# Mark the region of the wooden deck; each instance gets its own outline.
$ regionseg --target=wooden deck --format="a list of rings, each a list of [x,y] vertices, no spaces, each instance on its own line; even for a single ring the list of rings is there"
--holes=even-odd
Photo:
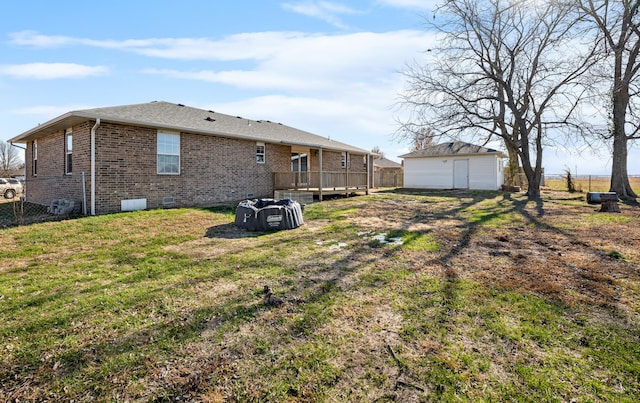
[[[321,200],[323,196],[329,195],[342,194],[348,195],[353,193],[360,192],[368,193],[369,189],[369,185],[367,179],[367,173],[359,172],[277,172],[273,174],[274,180],[274,190],[283,190],[311,192]]]

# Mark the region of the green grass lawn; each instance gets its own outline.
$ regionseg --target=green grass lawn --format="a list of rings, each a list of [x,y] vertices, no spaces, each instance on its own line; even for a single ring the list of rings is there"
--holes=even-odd
[[[640,220],[637,207],[623,205],[621,215],[606,215],[569,194],[543,194],[543,202],[528,202],[523,196],[488,192],[423,192],[397,191],[306,205],[304,226],[291,231],[250,234],[233,226],[234,208],[152,210],[42,223],[0,230],[0,400],[31,401],[516,401],[635,402],[640,392]],[[264,286],[272,288],[276,300],[265,298]]]

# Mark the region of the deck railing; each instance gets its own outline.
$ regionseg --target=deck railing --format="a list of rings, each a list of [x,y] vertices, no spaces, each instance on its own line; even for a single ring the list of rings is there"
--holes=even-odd
[[[273,174],[274,182],[274,190],[282,190],[291,189],[300,190],[331,189],[335,190],[348,189],[367,189],[367,173],[363,172],[312,172],[306,171],[304,172],[276,172]],[[322,176],[322,182],[319,180]]]

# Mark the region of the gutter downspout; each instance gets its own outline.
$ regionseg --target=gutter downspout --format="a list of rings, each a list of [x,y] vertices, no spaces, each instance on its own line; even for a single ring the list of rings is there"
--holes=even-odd
[[[91,130],[91,191],[91,216],[95,215],[95,195],[96,191],[95,178],[96,171],[95,166],[95,160],[96,156],[95,147],[95,141],[96,131],[100,124],[100,118],[97,118],[95,124]]]
[[[11,142],[8,143],[12,146],[26,151],[26,147],[22,147],[15,144]]]

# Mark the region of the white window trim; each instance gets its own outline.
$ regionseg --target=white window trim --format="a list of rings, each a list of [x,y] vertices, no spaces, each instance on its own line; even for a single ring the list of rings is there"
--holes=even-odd
[[[256,163],[261,164],[265,164],[266,162],[266,144],[263,142],[256,142]],[[258,152],[258,147],[262,146],[262,153]],[[261,159],[260,161],[260,157],[262,157]]]
[[[344,169],[351,168],[351,163],[350,165],[351,160],[351,156],[350,154],[346,152],[342,152],[341,155],[341,168]]]
[[[38,154],[38,149],[37,140],[33,140],[33,147],[32,154],[33,152],[32,159],[32,176],[37,176],[38,166],[37,168]]]
[[[72,158],[73,158],[73,134],[72,129],[67,129],[65,132],[65,174],[69,175],[72,174],[73,164],[73,159],[72,160],[71,169],[70,168],[68,162],[68,158],[70,154]],[[70,136],[71,138],[71,149],[69,149],[69,142],[68,140]]]
[[[180,141],[181,139],[180,133],[174,132],[162,131],[158,131],[156,138],[156,171],[158,175],[180,175],[181,169]],[[171,136],[177,138],[178,154],[161,154],[159,148],[159,143],[160,135]],[[178,167],[178,172],[160,172],[160,167],[159,158],[161,155],[166,156],[178,156],[178,161],[177,165]]]

